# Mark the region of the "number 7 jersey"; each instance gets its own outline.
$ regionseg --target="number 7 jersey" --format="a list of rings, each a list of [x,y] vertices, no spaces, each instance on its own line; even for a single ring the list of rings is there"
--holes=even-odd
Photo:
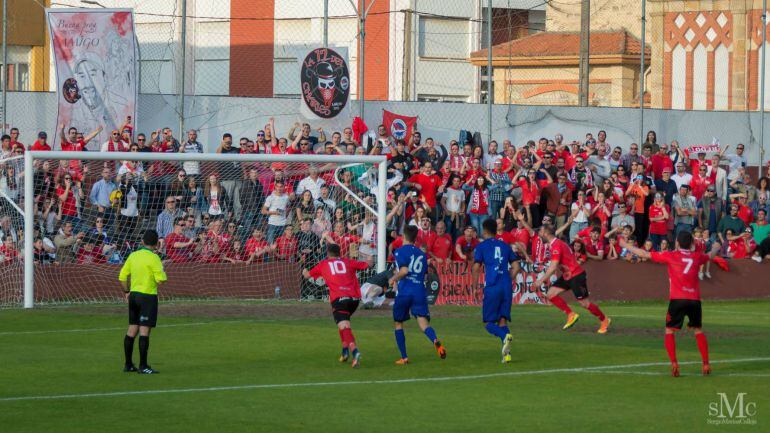
[[[425,278],[427,267],[427,256],[423,251],[413,245],[406,245],[393,252],[394,258],[399,270],[404,267],[408,267],[408,274],[398,282],[398,294],[425,294]]]
[[[340,298],[345,297],[359,299],[361,298],[361,293],[356,271],[368,269],[368,265],[366,262],[353,260],[345,258],[327,258],[319,263],[309,271],[310,276],[314,278],[322,277],[329,288],[329,299],[331,303]]]
[[[700,292],[698,274],[700,266],[709,261],[709,256],[700,252],[695,252],[680,250],[675,251],[657,252],[651,252],[651,261],[658,263],[667,264],[670,287],[670,299],[700,300]]]

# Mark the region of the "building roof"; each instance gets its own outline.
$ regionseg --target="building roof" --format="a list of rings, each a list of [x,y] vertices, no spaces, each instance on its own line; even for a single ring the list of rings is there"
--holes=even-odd
[[[580,32],[541,32],[526,37],[499,44],[492,47],[493,58],[552,57],[574,57],[579,55],[580,41]],[[589,51],[591,56],[602,55],[639,56],[641,52],[641,41],[624,30],[618,31],[594,31],[590,32]],[[471,59],[486,59],[488,55],[487,49],[471,52]],[[649,57],[650,51],[649,45],[645,50],[645,55]]]

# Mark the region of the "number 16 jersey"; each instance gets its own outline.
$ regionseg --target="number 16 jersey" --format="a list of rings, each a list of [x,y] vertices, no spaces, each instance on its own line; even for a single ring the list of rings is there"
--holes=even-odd
[[[406,245],[396,250],[393,254],[399,270],[404,267],[408,267],[408,274],[398,282],[398,295],[414,294],[425,295],[425,276],[427,268],[427,256],[423,251],[413,245]]]

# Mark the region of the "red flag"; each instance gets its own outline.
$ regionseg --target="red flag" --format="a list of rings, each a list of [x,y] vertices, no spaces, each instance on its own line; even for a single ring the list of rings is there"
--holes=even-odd
[[[417,117],[404,116],[384,110],[383,111],[383,124],[389,133],[397,140],[401,139],[408,142],[408,138],[410,137],[417,121]]]

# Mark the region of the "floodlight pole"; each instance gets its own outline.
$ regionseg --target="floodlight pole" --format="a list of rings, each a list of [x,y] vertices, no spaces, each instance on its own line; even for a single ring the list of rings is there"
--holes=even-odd
[[[2,63],[3,61],[2,70],[2,133],[5,134],[7,129],[8,122],[7,121],[7,91],[8,79],[7,44],[7,4],[9,0],[3,0],[2,11]]]
[[[181,89],[180,94],[179,121],[179,131],[178,133],[180,138],[184,136],[185,120],[185,97],[186,65],[186,53],[187,31],[187,0],[181,0],[181,17],[182,21],[181,26],[181,69],[180,73],[181,77],[180,82]]]
[[[361,9],[355,4],[353,0],[349,0],[350,3],[357,12],[358,16],[359,56],[358,63],[358,77],[359,93],[358,91],[360,118],[365,121],[365,92],[364,88],[365,80],[365,25],[368,14],[376,0],[371,0],[368,6],[362,11],[358,10]],[[361,0],[363,3],[365,0]]]
[[[767,50],[767,36],[766,32],[767,24],[767,0],[763,0],[762,21],[762,48],[761,71],[760,81],[761,85],[760,100],[760,137],[758,149],[758,176],[761,175],[762,166],[764,155],[764,125],[765,103],[765,98],[766,84],[765,82]]]
[[[642,0],[641,32],[640,76],[639,100],[640,106],[640,139],[639,143],[642,144],[646,142],[646,138],[644,135],[644,104],[645,82],[645,67],[646,23],[646,0]]]

